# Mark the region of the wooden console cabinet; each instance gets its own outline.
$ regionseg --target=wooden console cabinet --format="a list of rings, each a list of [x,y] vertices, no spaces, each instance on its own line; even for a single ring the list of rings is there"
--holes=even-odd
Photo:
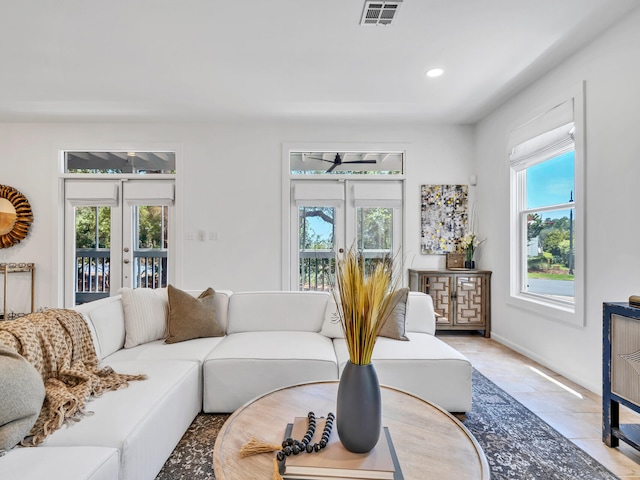
[[[479,270],[425,270],[409,269],[409,285],[411,290],[427,293],[432,297],[436,316],[436,330],[483,330],[485,338],[490,336],[491,320],[490,301],[491,271]]]
[[[620,424],[619,415],[619,405],[624,405],[636,413],[640,413],[640,308],[633,307],[626,303],[603,303],[603,408],[602,437],[605,444],[611,447],[617,447],[620,440],[640,450],[640,424]]]

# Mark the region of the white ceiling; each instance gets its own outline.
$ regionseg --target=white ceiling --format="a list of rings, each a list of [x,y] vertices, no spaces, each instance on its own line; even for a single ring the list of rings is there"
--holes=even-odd
[[[360,26],[363,0],[0,0],[0,121],[201,121],[255,118],[294,119],[320,121],[345,120],[424,121],[440,123],[473,123],[518,90],[571,54],[639,5],[638,0],[405,0],[391,26]],[[435,66],[445,68],[444,76],[427,80],[425,70]]]

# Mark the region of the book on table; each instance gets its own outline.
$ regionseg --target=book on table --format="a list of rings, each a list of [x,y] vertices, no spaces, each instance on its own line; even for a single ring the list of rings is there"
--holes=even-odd
[[[374,480],[403,480],[403,478],[388,429],[386,427],[381,430],[380,438],[375,448],[370,453],[358,454],[346,450],[339,439],[335,424],[329,440],[326,447],[318,452],[308,453],[302,453],[286,457],[281,473],[284,479],[293,480],[327,480],[331,479]],[[295,417],[293,424],[288,424],[285,434],[285,438],[301,439],[305,434],[308,426],[306,417]],[[326,422],[326,418],[318,418],[315,433],[311,443],[319,442]]]

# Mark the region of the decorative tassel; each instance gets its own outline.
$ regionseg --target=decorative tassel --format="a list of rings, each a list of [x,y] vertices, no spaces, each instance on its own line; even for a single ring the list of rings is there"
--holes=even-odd
[[[282,446],[274,444],[270,444],[252,437],[245,445],[243,445],[240,451],[240,455],[242,458],[258,454],[272,452],[276,451],[281,450]]]
[[[311,442],[316,429],[316,417],[313,412],[309,412],[307,417],[308,421],[308,426],[307,431],[302,440],[295,440],[290,437],[286,438],[280,445],[274,444],[270,444],[252,437],[247,443],[242,446],[239,453],[242,458],[258,454],[265,453],[278,452],[273,460],[273,480],[284,480],[280,474],[279,462],[284,462],[287,456],[305,453],[309,454],[313,452],[318,452],[327,446],[335,418],[335,414],[330,412],[326,418],[321,441],[313,444]]]
[[[283,480],[283,479],[279,472],[279,466],[277,458],[274,458],[273,462],[274,466],[273,480]]]

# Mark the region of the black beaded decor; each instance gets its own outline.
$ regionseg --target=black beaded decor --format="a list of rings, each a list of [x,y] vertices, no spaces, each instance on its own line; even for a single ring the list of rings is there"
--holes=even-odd
[[[276,453],[277,460],[281,462],[288,456],[293,455],[297,455],[301,453],[307,453],[318,452],[327,446],[331,433],[335,419],[335,414],[331,412],[327,415],[322,435],[320,441],[312,444],[311,442],[315,433],[317,422],[314,412],[309,412],[307,416],[308,426],[306,433],[301,440],[294,439],[290,437],[285,439],[282,443],[282,449]]]

